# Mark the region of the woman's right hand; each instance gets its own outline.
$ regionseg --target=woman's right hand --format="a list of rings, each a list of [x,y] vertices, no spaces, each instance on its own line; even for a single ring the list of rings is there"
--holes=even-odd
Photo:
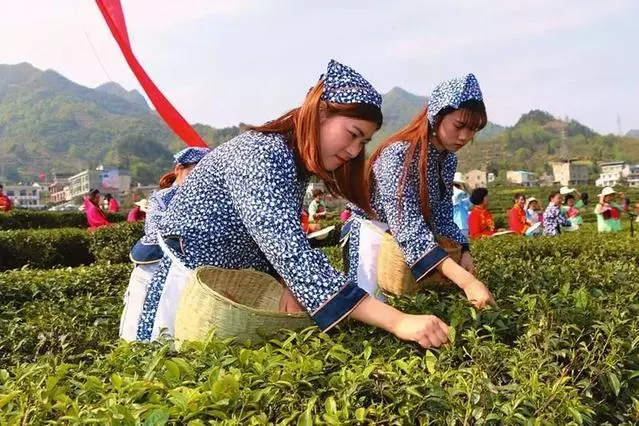
[[[477,279],[473,278],[471,282],[463,287],[465,293],[467,298],[476,308],[481,309],[491,306],[496,307],[496,303],[492,294],[486,285]]]
[[[449,326],[437,317],[432,315],[417,315],[403,314],[392,330],[393,333],[399,338],[406,341],[412,341],[417,343],[424,348],[436,348],[441,346],[448,342]]]

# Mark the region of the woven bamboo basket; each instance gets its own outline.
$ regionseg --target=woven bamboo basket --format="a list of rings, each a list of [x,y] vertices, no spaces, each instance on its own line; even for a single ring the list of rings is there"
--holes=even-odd
[[[307,312],[289,313],[279,311],[279,301],[284,288],[280,283],[268,274],[253,270],[237,270],[225,269],[205,265],[196,269],[190,281],[184,290],[176,316],[175,337],[177,349],[185,341],[199,341],[204,339],[213,328],[219,338],[235,337],[240,341],[261,341],[266,336],[282,329],[296,330],[313,325],[312,321]]]
[[[385,293],[396,295],[412,295],[416,293],[421,289],[425,287],[439,287],[452,285],[452,282],[436,270],[427,275],[417,283],[406,263],[400,246],[389,232],[384,234],[380,248],[377,263],[378,269],[377,273],[378,285]],[[437,236],[436,241],[449,255],[456,263],[460,263],[462,253],[460,244],[442,236]]]

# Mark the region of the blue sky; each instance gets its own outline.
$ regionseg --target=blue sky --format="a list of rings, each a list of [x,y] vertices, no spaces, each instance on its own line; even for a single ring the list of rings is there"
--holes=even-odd
[[[436,83],[453,75],[474,71],[482,86],[491,121],[512,126],[522,113],[534,108],[546,110],[557,116],[574,118],[602,133],[617,133],[617,113],[621,116],[622,132],[639,126],[639,3],[635,0],[587,1],[566,1],[463,0],[446,2],[421,0],[370,1],[214,0],[122,0],[134,50],[150,76],[188,120],[218,126],[263,122],[300,103],[305,93],[323,71],[332,57],[356,68],[383,93],[397,85],[416,94],[427,95]],[[52,68],[78,83],[93,87],[111,79],[130,89],[139,87],[106,27],[93,0],[28,1],[0,0],[0,63],[30,62],[41,69]]]

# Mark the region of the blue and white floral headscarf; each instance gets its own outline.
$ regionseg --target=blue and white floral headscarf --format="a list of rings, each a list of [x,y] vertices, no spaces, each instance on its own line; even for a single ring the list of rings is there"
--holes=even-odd
[[[323,92],[321,96],[322,100],[333,103],[346,104],[354,104],[358,103],[375,105],[381,109],[382,100],[382,96],[376,91],[372,85],[357,72],[351,68],[332,59],[328,65],[326,74],[322,76],[324,83]]]
[[[473,100],[483,102],[483,96],[478,81],[473,73],[461,77],[457,77],[443,82],[436,86],[429,98],[428,103],[428,119],[432,127],[436,121],[437,115],[446,108],[450,107],[457,109],[465,102]]]
[[[190,147],[184,149],[180,151],[174,155],[174,163],[182,165],[191,164],[196,164],[212,150],[208,148],[196,147]]]

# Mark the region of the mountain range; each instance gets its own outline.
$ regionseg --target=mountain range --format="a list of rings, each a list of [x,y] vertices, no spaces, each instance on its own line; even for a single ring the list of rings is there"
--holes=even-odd
[[[152,183],[171,166],[172,153],[184,146],[159,117],[137,90],[127,90],[112,81],[92,89],[75,83],[53,70],[40,70],[27,63],[0,66],[0,169],[9,181],[34,180],[43,172],[47,174],[74,172],[100,164],[131,169],[134,182]],[[506,127],[490,122],[473,143],[459,154],[461,169],[484,167],[498,169],[515,167],[543,171],[550,160],[566,156],[597,160],[626,158],[639,161],[639,143],[637,131],[630,131],[626,137],[602,136],[576,121],[561,121],[542,111],[534,110],[522,116],[514,127]],[[383,96],[384,125],[369,145],[371,150],[386,137],[406,124],[426,104],[427,98],[413,94],[396,86]],[[237,135],[241,125],[218,129],[204,124],[194,124],[195,129],[213,147]]]

